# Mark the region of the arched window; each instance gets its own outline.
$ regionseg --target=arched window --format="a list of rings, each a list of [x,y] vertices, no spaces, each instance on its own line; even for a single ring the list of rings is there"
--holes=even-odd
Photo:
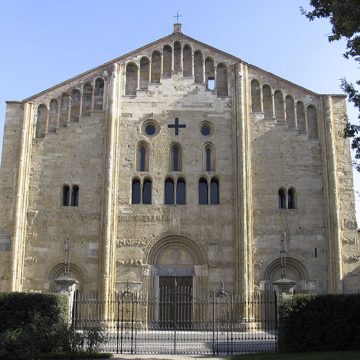
[[[214,61],[212,58],[208,57],[205,60],[205,73],[207,88],[209,90],[214,90],[215,88],[215,78]]]
[[[168,205],[174,204],[174,199],[175,201],[174,194],[174,181],[170,178],[166,178],[165,183],[165,197],[164,202],[167,206]]]
[[[208,186],[207,179],[205,178],[200,178],[199,183],[199,204],[201,205],[208,204]]]
[[[89,83],[86,83],[84,86],[83,90],[82,107],[82,114],[86,116],[90,115],[90,112],[92,108],[93,86]]]
[[[61,97],[60,116],[60,127],[66,127],[67,125],[69,113],[69,96],[67,93],[63,93]]]
[[[203,64],[203,58],[202,53],[200,50],[196,50],[194,54],[194,59],[195,83],[203,83],[204,81],[203,77],[204,73]]]
[[[182,169],[181,163],[182,161],[181,150],[180,145],[175,143],[176,144],[172,144],[170,150],[170,170],[173,171],[181,171]]]
[[[258,80],[254,79],[251,82],[251,98],[252,108],[252,112],[261,112],[261,97],[260,84]]]
[[[136,179],[133,179],[132,184],[132,204],[140,204],[141,202],[141,187],[140,180]]]
[[[179,41],[176,41],[174,44],[174,71],[177,72],[181,71],[181,45]]]
[[[307,118],[308,128],[309,138],[312,139],[318,139],[318,133],[317,114],[316,109],[313,105],[309,105],[307,109]]]
[[[152,202],[152,181],[149,179],[145,179],[143,185],[143,192],[142,203],[145,204],[151,204]]]
[[[275,110],[275,114],[277,121],[283,122],[285,118],[284,111],[284,104],[283,95],[281,91],[280,90],[276,90],[274,94]]]
[[[264,85],[263,88],[263,105],[264,117],[268,119],[272,119],[273,118],[272,91],[269,85]]]
[[[187,44],[186,44],[183,49],[183,76],[192,76],[192,67],[193,69],[192,60],[192,52],[191,47]]]
[[[57,127],[58,121],[58,102],[56,99],[52,99],[50,102],[49,121],[49,126],[48,131],[51,132],[55,132]]]
[[[286,209],[286,192],[284,188],[280,188],[278,193],[279,201],[279,209]]]
[[[165,45],[163,49],[163,77],[165,78],[169,78],[171,77],[172,63],[172,49],[170,45]]]
[[[36,133],[36,138],[41,138],[45,137],[45,135],[47,128],[48,109],[47,109],[46,105],[42,104],[38,106],[37,113]]]
[[[215,204],[219,204],[219,184],[218,179],[214,178],[212,178],[210,184],[210,204],[217,205]]]
[[[80,90],[76,89],[73,89],[71,93],[71,113],[70,118],[72,122],[76,122],[79,121],[80,109],[81,95]]]
[[[138,68],[136,64],[134,63],[128,63],[126,67],[126,95],[136,95],[137,86],[138,82]]]
[[[176,191],[176,204],[186,204],[186,184],[184,179],[183,178],[179,178],[177,182]]]
[[[161,55],[159,51],[155,51],[152,53],[151,68],[151,82],[154,83],[160,83],[161,67]]]
[[[296,194],[295,187],[294,189],[293,187],[288,190],[288,209],[296,209]]]
[[[296,109],[297,113],[298,132],[302,134],[306,133],[305,114],[304,106],[303,102],[299,101],[298,100]]]
[[[149,59],[146,57],[142,57],[140,61],[140,88],[142,89],[146,89],[148,88],[149,76]]]
[[[295,129],[296,126],[295,121],[295,109],[294,100],[292,96],[288,95],[285,100],[286,108],[286,119],[288,124],[288,128],[291,129]]]
[[[79,187],[78,185],[74,185],[72,186],[71,199],[71,206],[75,206],[76,207],[78,206],[79,194]]]
[[[228,96],[228,82],[227,71],[227,67],[225,64],[221,63],[217,65],[217,77],[216,84],[217,92],[217,96],[221,97]]]
[[[70,187],[67,185],[63,185],[62,204],[64,206],[69,206],[70,204]]]
[[[143,142],[140,142],[138,146],[137,157],[137,171],[148,171],[149,169],[149,153],[147,144]]]
[[[94,100],[94,110],[103,110],[104,90],[104,79],[100,77],[97,77],[95,81]]]
[[[203,159],[203,170],[206,171],[214,171],[215,169],[214,153],[212,144],[206,144],[204,148]]]

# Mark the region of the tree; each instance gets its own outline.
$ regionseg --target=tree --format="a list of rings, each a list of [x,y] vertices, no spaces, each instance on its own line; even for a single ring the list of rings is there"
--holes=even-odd
[[[360,0],[310,0],[310,5],[314,9],[307,11],[301,8],[302,13],[311,21],[317,18],[328,18],[332,26],[332,34],[327,38],[330,42],[346,38],[346,51],[343,56],[348,59],[351,58],[360,63]],[[360,124],[353,124],[347,119],[347,124],[344,130],[344,137],[351,137],[351,147],[355,150],[356,168],[360,172]],[[345,79],[341,79],[341,89],[347,94],[349,99],[359,111],[358,119],[360,120],[360,91],[355,87],[360,85],[360,80],[356,81],[355,85]]]

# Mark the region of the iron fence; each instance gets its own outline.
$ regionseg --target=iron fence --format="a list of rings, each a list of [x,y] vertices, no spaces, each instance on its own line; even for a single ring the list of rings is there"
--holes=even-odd
[[[210,297],[198,298],[193,296],[191,288],[183,286],[163,287],[156,298],[146,299],[138,294],[127,291],[120,294],[115,294],[107,299],[102,298],[95,294],[75,294],[72,320],[74,328],[79,331],[89,328],[100,328],[106,333],[106,341],[103,345],[102,350],[116,353],[169,354],[224,354],[262,352],[275,352],[277,348],[277,301],[276,294],[271,292],[256,293],[245,300],[223,292],[213,293]]]

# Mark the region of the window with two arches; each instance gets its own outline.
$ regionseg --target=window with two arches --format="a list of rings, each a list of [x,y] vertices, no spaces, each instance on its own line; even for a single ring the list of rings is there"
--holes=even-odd
[[[147,178],[145,178],[141,183],[140,179],[136,178],[132,180],[132,204],[152,204],[152,183],[151,179]]]
[[[63,184],[62,201],[62,206],[70,206],[77,207],[79,203],[79,187],[78,185],[74,185],[70,186],[66,184],[64,186]]]
[[[296,209],[296,191],[294,187],[292,187],[287,190],[283,187],[279,189],[278,193],[279,209]]]

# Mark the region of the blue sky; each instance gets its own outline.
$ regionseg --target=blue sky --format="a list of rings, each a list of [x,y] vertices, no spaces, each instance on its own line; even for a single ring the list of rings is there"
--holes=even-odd
[[[126,1],[116,0],[14,0],[2,2],[0,16],[1,51],[0,62],[1,75],[0,98],[0,147],[2,142],[6,100],[21,100],[85,71],[171,33],[176,13],[179,9],[184,33],[203,42],[239,57],[243,60],[318,93],[340,93],[339,79],[343,77],[353,81],[359,78],[358,64],[344,58],[342,54],[345,50],[345,42],[329,43],[327,39],[331,29],[328,20],[308,21],[300,12],[300,6],[309,9],[308,0],[223,0],[219,1],[203,0],[151,0]],[[348,110],[350,118],[356,120],[356,112],[350,104]],[[356,190],[360,190],[360,176],[356,174]]]

